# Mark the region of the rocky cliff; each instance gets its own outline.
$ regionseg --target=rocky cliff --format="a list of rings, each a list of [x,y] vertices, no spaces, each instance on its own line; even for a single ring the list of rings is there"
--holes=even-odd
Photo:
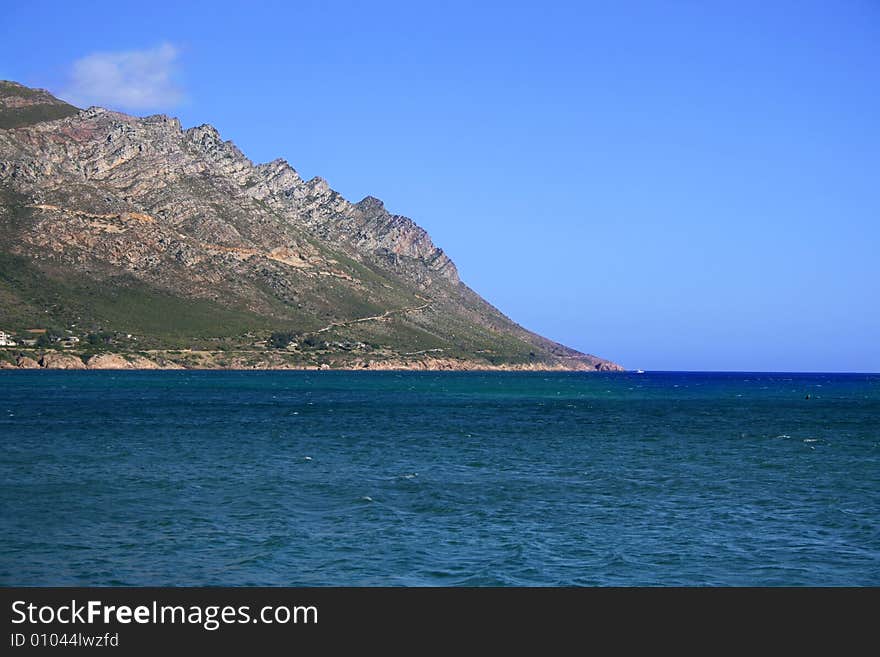
[[[381,201],[371,196],[352,204],[320,178],[305,180],[283,159],[256,165],[208,124],[183,130],[178,120],[161,114],[140,118],[95,107],[80,111],[42,91],[2,82],[0,92],[0,331],[47,330],[57,341],[69,335],[97,348],[109,341],[114,349],[230,351],[275,359],[292,365],[330,363],[334,366],[390,365],[535,368],[618,369],[613,363],[559,345],[519,327],[462,283],[455,265],[411,219],[388,212]]]

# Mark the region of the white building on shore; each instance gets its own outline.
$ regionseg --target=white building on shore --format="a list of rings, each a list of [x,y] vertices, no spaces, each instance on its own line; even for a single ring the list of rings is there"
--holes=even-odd
[[[12,336],[8,334],[4,331],[0,331],[0,346],[16,346],[16,342],[14,341]]]

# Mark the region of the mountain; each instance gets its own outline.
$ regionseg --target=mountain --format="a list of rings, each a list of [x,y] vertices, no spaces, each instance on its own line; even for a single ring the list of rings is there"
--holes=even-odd
[[[611,362],[570,349],[520,327],[461,282],[455,264],[412,219],[390,213],[376,197],[350,203],[320,178],[305,180],[283,159],[256,165],[208,124],[182,130],[179,120],[163,115],[136,117],[97,107],[79,110],[43,91],[0,81],[0,329],[32,346],[54,349],[64,345],[82,361],[109,350],[162,363],[199,367],[305,367],[618,370]]]

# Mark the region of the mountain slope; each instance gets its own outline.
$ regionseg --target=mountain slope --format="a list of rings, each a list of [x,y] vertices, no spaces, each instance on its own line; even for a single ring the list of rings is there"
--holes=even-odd
[[[139,118],[94,107],[80,112],[43,91],[0,82],[0,271],[0,330],[17,331],[40,327],[84,338],[97,333],[116,335],[116,345],[143,350],[193,349],[234,351],[242,366],[262,363],[345,366],[454,367],[504,366],[537,368],[618,369],[613,363],[566,348],[516,325],[460,281],[455,265],[412,220],[390,213],[372,196],[351,204],[319,178],[305,181],[283,159],[256,166],[208,124],[184,130],[176,119],[161,115]]]
[[[75,107],[57,99],[44,90],[29,88],[14,82],[0,80],[0,129],[10,129],[34,124],[43,121],[53,120],[75,115],[79,110]]]

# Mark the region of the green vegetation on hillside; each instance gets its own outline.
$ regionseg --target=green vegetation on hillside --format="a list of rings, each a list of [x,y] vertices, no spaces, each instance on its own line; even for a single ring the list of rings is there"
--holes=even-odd
[[[67,117],[79,113],[79,109],[69,104],[54,99],[38,90],[31,89],[5,81],[0,81],[0,95],[4,96],[8,95],[18,97],[33,103],[22,107],[0,107],[0,129],[12,129]]]
[[[227,308],[208,301],[176,297],[130,278],[123,277],[102,281],[76,277],[66,278],[42,272],[26,259],[0,251],[0,306],[4,311],[0,326],[1,330],[22,331],[31,328],[47,328],[57,331],[75,325],[79,334],[97,333],[110,331],[147,337],[141,345],[189,346],[192,341],[203,342],[207,339],[239,336],[254,330],[269,330],[274,328],[270,320],[244,310]]]

